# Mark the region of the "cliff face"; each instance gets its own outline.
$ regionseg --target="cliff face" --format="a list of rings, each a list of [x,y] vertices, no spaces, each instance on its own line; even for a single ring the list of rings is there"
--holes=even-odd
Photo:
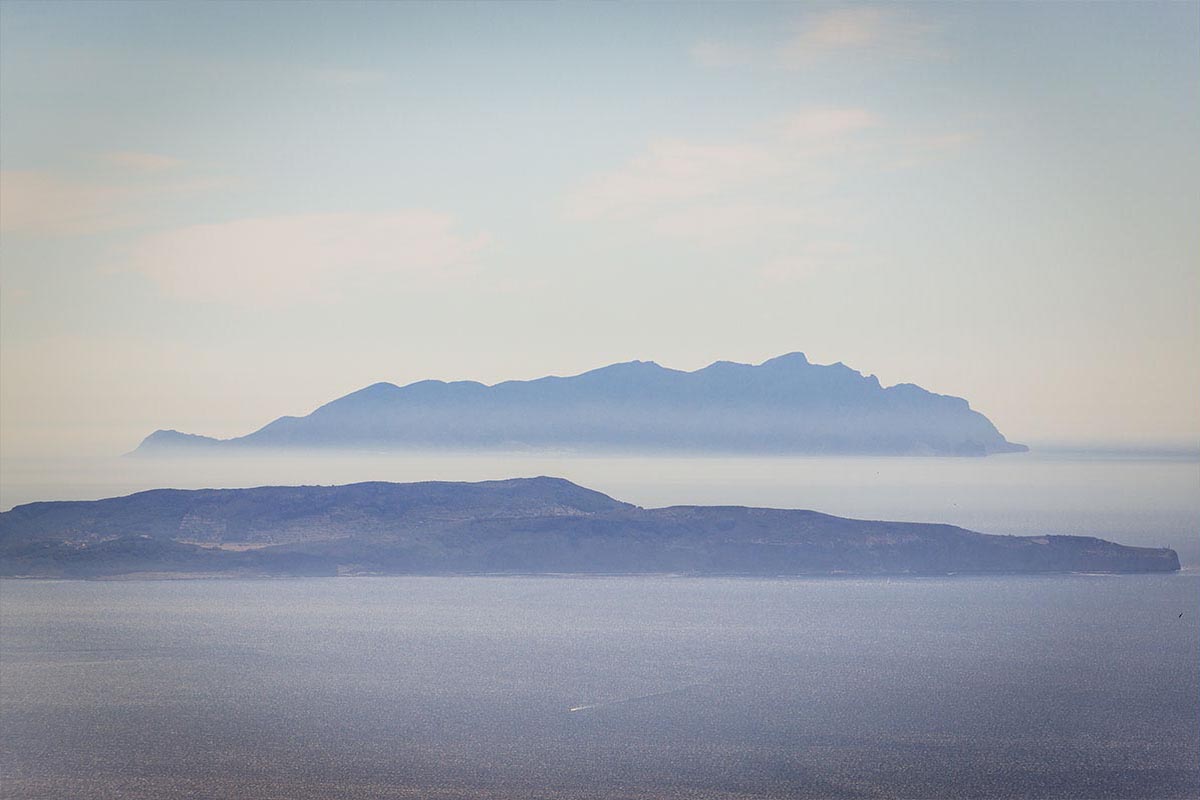
[[[332,487],[270,487],[234,490],[158,490],[99,501],[34,503],[0,514],[0,575],[90,577],[147,572],[318,575],[351,574],[434,574],[476,572],[565,573],[662,573],[769,575],[1093,572],[1160,572],[1180,569],[1173,550],[1128,547],[1094,538],[1063,536],[1022,537],[986,535],[947,525],[854,520],[801,510],[689,506],[644,510],[557,478],[537,478],[477,483],[358,484]]]
[[[931,393],[910,383],[884,388],[874,376],[866,376],[843,365],[817,366],[796,352],[754,366],[721,361],[691,373],[668,369],[648,361],[617,364],[571,377],[506,382],[491,386],[470,382],[423,381],[402,387],[379,383],[326,404],[305,417],[283,417],[246,436],[224,441],[166,430],[152,433],[137,450],[138,454],[234,452],[248,448],[447,449],[565,448],[569,449],[700,452],[982,455],[1027,449],[1007,441],[987,418],[972,409],[964,399]]]

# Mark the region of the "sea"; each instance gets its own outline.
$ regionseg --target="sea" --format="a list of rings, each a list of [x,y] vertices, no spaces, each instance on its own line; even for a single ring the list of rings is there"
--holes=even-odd
[[[2,507],[35,500],[95,498],[164,485],[183,487],[558,475],[638,504],[727,503],[809,508],[855,517],[949,522],[992,533],[1075,533],[1179,550],[1185,569],[1171,575],[756,579],[649,577],[512,576],[140,581],[0,581],[0,798],[435,798],[693,798],[1200,798],[1200,461],[1191,455],[1029,454],[976,459],[709,459],[556,456],[264,458],[236,463],[142,461],[0,464]]]
[[[716,798],[1192,798],[1200,796],[1200,575],[898,579],[759,579],[504,577],[64,582],[10,581],[0,584],[0,790],[5,798]]]

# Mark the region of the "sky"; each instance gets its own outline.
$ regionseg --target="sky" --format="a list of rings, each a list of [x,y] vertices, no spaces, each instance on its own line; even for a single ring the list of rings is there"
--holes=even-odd
[[[638,358],[690,370],[721,359],[756,363],[789,351],[967,399],[1014,442],[1198,443],[1200,432],[1200,3],[812,4],[24,3],[0,1],[0,449],[7,456],[124,453],[158,427],[232,437],[378,381],[534,379]]]

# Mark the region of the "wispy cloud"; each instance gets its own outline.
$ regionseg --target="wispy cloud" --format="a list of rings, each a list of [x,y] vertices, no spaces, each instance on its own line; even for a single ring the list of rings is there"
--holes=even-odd
[[[872,112],[865,108],[851,108],[824,108],[806,109],[791,115],[785,119],[780,127],[782,136],[792,142],[805,142],[819,146],[825,146],[841,137],[880,125],[880,119]]]
[[[411,210],[386,213],[333,213],[278,216],[187,226],[146,237],[136,245],[128,266],[148,277],[167,294],[188,300],[217,302],[249,307],[268,307],[337,300],[350,290],[368,288],[384,279],[399,280],[399,288],[422,288],[463,277],[471,266],[473,257],[487,244],[487,236],[459,234],[452,216],[427,210]]]
[[[100,233],[104,231],[134,227],[145,220],[144,200],[149,188],[136,187],[68,179],[35,170],[9,170],[0,174],[0,233],[30,236],[69,236]]]
[[[644,152],[618,168],[586,178],[567,196],[566,207],[568,216],[577,220],[629,219],[671,236],[693,235],[699,240],[727,239],[734,232],[749,233],[753,226],[790,223],[809,214],[792,206],[774,207],[741,196],[786,180],[792,194],[803,193],[804,185],[824,180],[830,169],[829,157],[860,145],[860,134],[881,124],[876,115],[862,108],[808,108],[779,119],[743,142],[707,143],[675,139],[652,142]]]
[[[811,12],[800,17],[789,31],[771,35],[766,43],[708,40],[699,41],[690,49],[693,60],[705,66],[716,67],[751,65],[789,69],[807,68],[818,62],[839,56],[881,56],[895,59],[936,58],[945,55],[937,40],[939,29],[905,7],[851,6]]]
[[[577,221],[612,226],[612,230],[680,242],[705,250],[728,248],[727,257],[746,265],[748,273],[769,284],[790,284],[859,260],[861,254],[850,245],[864,221],[849,189],[863,176],[891,169],[911,168],[955,150],[971,140],[965,134],[917,132],[903,129],[863,107],[813,107],[800,109],[758,127],[738,141],[699,142],[677,139],[656,141],[624,164],[581,181],[565,200],[566,214]]]
[[[858,6],[832,10],[805,18],[800,23],[798,33],[780,47],[779,56],[784,66],[803,66],[818,58],[839,52],[856,51],[903,57],[926,57],[941,54],[932,41],[937,31],[935,26],[919,20],[903,8]]]
[[[674,140],[662,140],[651,143],[646,153],[635,157],[623,167],[594,175],[572,192],[568,200],[568,215],[578,219],[594,219],[606,216],[629,216],[661,204],[704,197],[721,192],[730,186],[768,174],[777,167],[774,154],[760,143],[734,144],[713,144]]]
[[[99,184],[61,178],[51,174],[35,171],[0,171],[0,233],[27,235],[70,235],[94,233],[135,225],[140,215],[128,205],[135,192],[132,188]]]
[[[158,154],[125,151],[102,154],[90,161],[103,169],[79,172],[55,172],[35,170],[0,171],[0,232],[10,235],[31,236],[77,236],[142,226],[152,221],[169,199],[226,187],[234,183],[230,179],[180,174],[181,160]]]

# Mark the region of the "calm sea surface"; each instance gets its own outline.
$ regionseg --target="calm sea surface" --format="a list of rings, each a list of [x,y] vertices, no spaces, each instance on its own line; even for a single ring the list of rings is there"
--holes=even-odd
[[[6,798],[814,798],[945,797],[1171,798],[1200,795],[1200,575],[1169,576],[751,580],[663,578],[414,578],[127,582],[0,581],[0,794]]]

